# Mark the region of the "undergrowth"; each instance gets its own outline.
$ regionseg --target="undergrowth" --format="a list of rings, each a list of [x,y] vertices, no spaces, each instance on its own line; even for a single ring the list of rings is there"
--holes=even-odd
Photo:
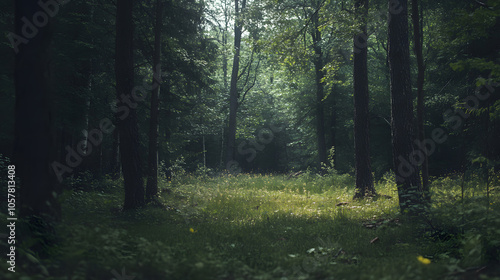
[[[158,199],[164,206],[150,205],[135,211],[121,212],[123,197],[122,182],[106,179],[76,178],[71,188],[60,196],[63,207],[63,220],[57,229],[59,244],[48,251],[49,257],[45,259],[29,250],[29,242],[25,242],[14,273],[7,273],[7,263],[0,264],[2,279],[457,279],[473,279],[481,275],[482,279],[499,279],[500,233],[500,210],[498,182],[493,180],[490,194],[486,195],[484,186],[472,179],[464,184],[458,176],[434,179],[432,187],[432,206],[425,217],[411,221],[400,215],[394,176],[387,175],[375,185],[379,196],[353,202],[354,180],[350,176],[331,173],[322,176],[308,172],[296,176],[241,174],[235,176],[229,175],[185,174],[169,180],[160,180],[161,191]],[[0,245],[6,249],[7,245],[3,239]],[[467,190],[462,199],[462,186]]]

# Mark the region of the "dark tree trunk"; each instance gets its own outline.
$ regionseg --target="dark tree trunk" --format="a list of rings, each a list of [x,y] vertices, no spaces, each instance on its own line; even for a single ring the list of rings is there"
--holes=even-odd
[[[331,141],[331,146],[333,149],[333,154],[331,159],[333,164],[332,168],[336,168],[336,154],[337,156],[336,147],[337,149],[336,144],[337,143],[336,139],[337,125],[337,109],[336,102],[334,99],[332,104],[331,111],[331,119],[330,117],[331,123],[330,127]],[[330,95],[333,97],[334,96],[335,86],[332,86],[332,91]]]
[[[29,225],[29,234],[36,243],[32,248],[42,254],[44,245],[50,244],[53,240],[54,223],[60,219],[60,206],[54,194],[59,192],[57,181],[55,175],[51,170],[50,163],[54,159],[53,141],[51,133],[51,117],[49,99],[50,92],[49,87],[49,73],[48,54],[51,37],[51,31],[50,22],[36,31],[31,30],[35,35],[24,43],[19,45],[15,49],[15,90],[16,94],[15,113],[15,134],[14,155],[15,175],[20,178],[19,199],[20,205],[20,217]],[[23,18],[32,19],[34,14],[41,10],[36,1],[20,0],[15,2],[15,35],[24,36],[22,31],[24,24]],[[21,240],[27,240],[28,236]]]
[[[137,103],[133,103],[131,95],[133,87],[134,70],[133,59],[133,22],[132,13],[134,0],[117,0],[116,25],[116,49],[115,68],[117,97],[119,101],[117,107],[128,110],[128,115],[121,113],[117,113],[119,134],[120,138],[120,156],[124,180],[125,195],[124,210],[133,209],[144,205],[144,192],[143,181],[141,171],[141,160],[139,150],[139,139],[136,109]],[[124,97],[129,99],[123,102]]]
[[[323,101],[324,95],[324,89],[322,81],[324,74],[322,70],[324,66],[323,63],[323,57],[321,46],[321,33],[319,30],[319,24],[318,13],[312,14],[312,19],[314,26],[311,35],[312,35],[315,58],[314,59],[315,73],[316,95],[316,129],[317,143],[318,153],[319,167],[321,170],[322,164],[327,164],[327,157],[325,136],[324,113],[324,105]]]
[[[165,125],[163,126],[165,130],[164,133],[164,143],[170,143],[173,132],[172,115],[173,115],[172,110],[172,105],[173,95],[170,86],[171,82],[168,78],[163,81],[163,92],[162,97],[164,106],[164,110],[163,119],[166,119]],[[173,176],[171,168],[172,164],[172,160],[171,155],[168,150],[160,154],[164,155],[163,161],[164,163],[164,170],[166,177],[167,181],[171,181]]]
[[[161,54],[161,42],[162,20],[162,7],[161,0],[156,0],[156,15],[154,31],[155,35],[153,62],[153,82],[152,80],[153,87],[151,95],[151,110],[150,117],[149,140],[148,171],[148,176],[146,188],[146,198],[150,200],[157,195],[158,189],[158,129],[159,121],[158,117],[159,109],[159,98],[161,79],[161,64],[160,60]]]
[[[224,131],[224,125],[225,121],[223,121],[223,123],[221,127],[221,132],[220,149],[220,162],[219,164],[222,169],[224,165],[224,136],[225,138]]]
[[[355,12],[358,20],[362,22],[362,32],[354,37],[354,68],[353,75],[354,83],[354,129],[355,151],[355,164],[356,192],[353,198],[361,198],[367,195],[374,195],[375,191],[373,183],[370,158],[369,133],[369,95],[368,84],[367,61],[367,28],[368,0],[357,0],[355,3]]]
[[[228,45],[229,14],[228,9],[229,11],[229,6],[227,0],[224,0],[224,29],[222,35],[222,43],[224,47]],[[225,51],[223,51],[222,56],[223,63],[222,65],[223,73],[224,95],[229,91],[228,84],[228,76],[227,78],[228,70],[228,59],[227,55]],[[224,132],[225,130],[225,119],[222,122],[221,130],[220,153],[220,162],[219,164],[222,169],[224,166],[224,138],[226,137]],[[230,150],[227,149],[226,153]],[[233,149],[234,152],[234,146]]]
[[[113,179],[118,179],[120,176],[120,160],[119,137],[119,133],[118,129],[114,129],[113,132],[113,139],[111,153],[110,172]]]
[[[424,143],[425,136],[424,129],[424,94],[423,90],[425,69],[422,51],[422,41],[423,35],[421,32],[418,0],[412,0],[412,18],[413,28],[414,50],[416,56],[418,73],[417,76],[417,122],[418,138],[420,143]],[[425,199],[430,202],[429,184],[428,161],[428,157],[427,153],[423,153],[424,158],[421,166],[422,178],[422,190],[423,190]]]
[[[99,178],[103,175],[104,171],[103,164],[103,145],[101,144],[96,147],[97,150],[96,155],[97,155],[96,170],[97,177]]]
[[[97,147],[94,147],[90,141],[88,133],[93,129],[91,126],[91,117],[92,113],[91,110],[93,105],[92,102],[93,97],[92,94],[92,79],[93,63],[92,58],[81,62],[81,72],[75,71],[75,80],[79,82],[75,86],[85,88],[85,105],[84,114],[85,132],[83,133],[84,139],[83,137],[84,145],[83,150],[86,158],[82,162],[82,170],[91,172],[94,175],[96,175],[96,169],[97,165],[95,163],[100,159],[96,151]],[[88,21],[83,24],[92,25],[93,23],[94,5],[90,5],[84,7],[84,12],[89,14]],[[91,37],[91,44],[94,45],[94,39]]]
[[[230,85],[230,93],[229,91],[230,99],[229,114],[228,137],[227,145],[226,162],[226,169],[230,169],[232,163],[235,159],[235,152],[236,130],[236,119],[238,104],[238,98],[237,85],[239,69],[240,50],[241,44],[242,28],[242,24],[240,16],[240,12],[245,8],[246,4],[246,0],[243,0],[241,9],[238,8],[239,0],[235,0],[235,10],[236,14],[235,19],[235,29],[234,46],[235,54],[234,54],[232,70]]]
[[[413,215],[419,214],[416,206],[421,205],[422,201],[420,184],[420,180],[416,163],[420,162],[418,150],[414,148],[414,122],[410,73],[409,41],[408,36],[408,21],[407,0],[399,0],[399,5],[395,10],[390,0],[389,5],[391,13],[388,30],[388,50],[390,73],[391,113],[392,141],[393,159],[401,211]]]

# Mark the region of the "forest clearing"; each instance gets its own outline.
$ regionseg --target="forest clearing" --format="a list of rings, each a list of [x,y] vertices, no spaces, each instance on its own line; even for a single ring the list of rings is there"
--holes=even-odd
[[[244,174],[217,177],[186,175],[169,183],[164,176],[161,181],[161,189],[169,187],[172,193],[163,192],[159,199],[164,206],[151,206],[131,212],[120,212],[123,191],[119,182],[109,180],[93,181],[83,178],[71,182],[73,190],[63,194],[63,210],[65,214],[58,230],[61,234],[60,246],[48,252],[49,260],[40,261],[28,252],[20,262],[19,273],[15,278],[7,274],[5,279],[499,279],[500,271],[498,260],[500,249],[500,201],[497,186],[487,198],[484,187],[474,179],[464,186],[464,198],[460,189],[461,177],[453,175],[432,181],[433,205],[426,217],[413,222],[400,215],[397,201],[395,179],[388,176],[375,185],[380,196],[352,202],[354,191],[352,177],[333,173],[320,177],[309,172],[294,178],[282,175],[254,175]],[[500,178],[496,177],[494,182],[498,185]],[[31,278],[17,277],[30,274]]]
[[[6,224],[0,232],[2,253],[0,279],[130,279],[424,279],[500,279],[500,0],[118,0],[112,1],[18,0],[0,2],[0,117],[0,218]]]

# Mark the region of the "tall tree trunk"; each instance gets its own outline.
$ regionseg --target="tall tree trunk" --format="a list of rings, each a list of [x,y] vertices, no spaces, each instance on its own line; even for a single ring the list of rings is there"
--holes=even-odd
[[[88,131],[90,131],[91,130],[89,120],[90,119],[91,97],[87,95],[86,100],[87,98],[86,103],[84,114],[84,119],[85,127],[82,131],[84,144],[83,147],[84,155],[87,156],[89,151],[88,148],[89,144]],[[90,87],[88,93],[90,93],[91,88]],[[89,76],[89,81],[90,79],[90,74]]]
[[[354,37],[354,69],[353,73],[354,85],[354,129],[355,151],[355,164],[356,192],[353,198],[361,198],[367,195],[374,195],[375,191],[373,183],[370,158],[369,133],[369,96],[368,83],[367,60],[367,26],[368,0],[357,0],[355,3],[355,11],[357,19],[362,22],[362,32]]]
[[[115,67],[117,98],[120,100],[117,104],[119,108],[127,108],[128,115],[122,114],[118,116],[118,125],[120,140],[120,156],[124,180],[125,195],[124,210],[133,209],[144,205],[144,189],[141,171],[141,160],[139,150],[139,138],[137,120],[136,106],[131,106],[131,95],[133,87],[134,70],[133,59],[133,0],[117,0],[116,25],[116,50]],[[124,101],[124,97],[129,99]]]
[[[336,142],[337,134],[337,107],[336,102],[337,101],[333,100],[331,110],[331,119],[330,117],[331,123],[330,127],[331,141],[331,147],[333,148],[333,152],[331,160],[333,165],[332,168],[336,168],[336,157],[337,153],[336,150],[337,140]],[[332,91],[330,95],[331,95],[333,98],[335,89],[335,85],[332,86]]]
[[[234,47],[235,53],[233,58],[232,75],[231,73],[230,90],[229,94],[230,96],[229,117],[228,134],[227,148],[226,159],[226,169],[230,166],[232,161],[235,160],[235,152],[236,130],[236,119],[238,104],[238,99],[237,84],[239,69],[240,49],[241,45],[242,27],[242,22],[240,16],[241,11],[245,8],[246,4],[246,0],[243,0],[241,9],[239,9],[239,0],[235,0],[235,28]]]
[[[221,127],[221,131],[220,152],[220,162],[219,164],[222,169],[224,165],[224,125],[225,121],[223,121],[223,123]]]
[[[92,70],[93,65],[92,58],[81,62],[81,70],[74,73],[76,82],[75,86],[85,88],[85,107],[83,111],[83,115],[84,127],[82,131],[83,137],[83,145],[82,149],[86,158],[82,162],[82,170],[91,172],[93,176],[95,172],[95,162],[93,162],[96,157],[96,152],[92,149],[98,147],[91,147],[92,143],[90,142],[88,132],[92,130],[90,121],[92,100]],[[94,5],[85,5],[84,12],[89,14],[88,21],[83,24],[92,25],[93,23]],[[94,45],[94,39],[91,37],[91,45]]]
[[[398,191],[400,208],[403,213],[407,212],[411,215],[418,214],[418,207],[422,202],[420,180],[417,168],[417,163],[422,159],[416,159],[419,155],[418,150],[414,146],[414,122],[410,73],[410,64],[408,30],[408,21],[407,0],[399,0],[398,10],[394,10],[392,3],[394,1],[388,0],[391,13],[388,29],[388,50],[390,74],[391,112],[392,145],[394,166]]]
[[[91,95],[92,91],[92,60],[84,62],[82,66],[83,68],[83,72],[85,78],[79,83],[75,86],[85,87],[86,96],[85,97],[85,107],[83,113],[84,129],[82,129],[83,141],[84,145],[83,145],[82,149],[84,153],[85,157],[81,165],[83,171],[89,171],[93,175],[95,175],[96,167],[95,163],[96,157],[96,151],[97,147],[94,147],[90,141],[89,137],[88,132],[92,130],[90,119],[91,114],[92,102],[91,103],[92,97]],[[82,73],[75,73],[75,75],[81,75]]]
[[[324,117],[324,105],[323,101],[324,95],[324,89],[322,81],[324,74],[322,70],[324,66],[323,63],[323,57],[321,46],[321,33],[319,30],[319,24],[318,13],[316,12],[312,17],[313,24],[314,28],[311,33],[313,41],[313,45],[315,56],[314,60],[315,72],[316,96],[316,129],[317,143],[318,153],[319,167],[321,170],[322,164],[327,164],[327,157],[325,136]]]
[[[101,177],[101,171],[100,166],[101,156],[99,152],[102,147],[102,143],[98,144],[97,147],[92,145],[89,139],[89,135],[88,134],[92,129],[90,125],[91,118],[90,117],[92,114],[91,110],[94,105],[92,102],[93,96],[92,94],[93,90],[93,75],[94,67],[92,57],[87,61],[83,62],[84,69],[86,78],[85,84],[87,95],[86,93],[86,97],[85,120],[85,129],[84,136],[85,144],[84,149],[87,159],[83,161],[83,170],[88,170],[96,177]],[[91,25],[94,24],[94,5],[88,5],[88,10],[89,16],[87,24]],[[92,36],[91,40],[91,44],[94,45],[94,39]],[[87,148],[91,145],[90,149]]]
[[[423,90],[425,69],[422,51],[422,43],[423,35],[421,32],[418,0],[412,0],[412,18],[413,28],[414,50],[417,61],[417,68],[418,72],[417,77],[417,122],[418,138],[421,144],[423,143],[425,138],[424,127],[424,94]],[[423,153],[424,158],[421,166],[422,178],[422,190],[423,190],[425,199],[430,202],[429,184],[428,161],[428,157],[427,153]]]
[[[222,44],[224,49],[222,54],[223,62],[223,81],[225,93],[227,92],[228,88],[227,74],[228,66],[228,60],[225,48],[227,46],[227,42],[229,22],[229,9],[228,0],[224,0],[224,28],[222,36]]]
[[[97,177],[100,178],[103,174],[104,176],[103,159],[103,146],[102,144],[95,147],[97,148],[97,152],[96,153],[98,158],[97,159],[97,164],[96,162],[97,167],[96,169]]]
[[[113,139],[111,153],[110,172],[113,179],[118,179],[120,176],[120,163],[119,134],[118,129],[114,129],[113,132]]]
[[[171,91],[171,85],[170,87],[171,81],[167,78],[163,82],[163,92],[162,97],[164,105],[165,103],[164,110],[164,114],[162,114],[163,118],[167,120],[164,126],[165,130],[164,135],[164,140],[161,142],[170,143],[173,132],[172,109],[172,105],[173,95]],[[163,154],[164,156],[163,160],[164,164],[164,170],[167,181],[170,182],[172,179],[172,157],[168,149],[171,145],[164,145],[166,150]]]
[[[224,28],[222,38],[222,42],[224,49],[227,45],[228,41],[227,36],[228,38],[229,16],[229,9],[228,0],[224,0],[224,8],[223,6],[224,14]],[[222,67],[223,69],[223,73],[224,95],[229,91],[228,84],[228,79],[227,75],[228,69],[228,59],[227,54],[225,48],[223,51],[223,63]],[[224,143],[225,133],[224,135],[225,127],[225,119],[222,122],[221,130],[220,163],[220,167],[223,168],[225,159],[224,158]],[[225,152],[227,153],[229,149]]]
[[[203,130],[202,132],[202,145],[203,161],[203,167],[206,168],[206,149],[205,136]]]
[[[150,117],[149,140],[148,169],[148,176],[146,188],[146,198],[151,201],[158,191],[158,129],[159,121],[158,117],[159,107],[159,98],[161,79],[161,42],[162,20],[162,5],[161,0],[156,0],[156,15],[154,31],[155,35],[153,62],[153,82],[152,80],[153,87],[151,95],[151,110]]]
[[[55,174],[51,172],[50,164],[53,159],[53,141],[51,131],[50,95],[49,82],[49,47],[51,39],[51,29],[50,22],[45,26],[38,28],[38,32],[32,29],[23,33],[24,19],[32,19],[34,14],[41,10],[36,1],[24,0],[15,1],[15,34],[22,36],[29,32],[35,33],[30,39],[14,48],[16,53],[15,58],[15,70],[14,77],[16,97],[15,108],[15,132],[14,155],[15,175],[20,178],[20,193],[13,195],[19,196],[20,216],[29,226],[29,234],[36,243],[32,248],[40,253],[44,252],[43,247],[53,242],[54,223],[60,219],[61,209],[54,193],[59,191]],[[27,237],[19,240],[27,240]]]

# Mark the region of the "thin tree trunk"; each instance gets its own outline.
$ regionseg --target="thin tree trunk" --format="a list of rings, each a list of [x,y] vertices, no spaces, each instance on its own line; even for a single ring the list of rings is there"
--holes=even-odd
[[[88,158],[83,161],[84,170],[88,170],[94,173],[94,165],[92,160],[97,155],[92,155],[89,157],[90,152],[92,151],[92,147],[88,149],[89,145],[93,145],[89,141],[88,132],[92,129],[90,126],[90,122],[92,91],[92,58],[87,61],[83,62],[84,71],[87,79],[83,82],[86,87],[86,104],[84,114],[85,129],[86,130],[82,131],[84,138],[84,148],[83,146],[84,153]],[[93,5],[89,5],[89,25],[93,24],[93,19],[94,9]],[[91,39],[91,44],[94,44],[94,38]]]
[[[224,125],[222,125],[221,128],[221,140],[220,157],[220,167],[222,168],[224,164]]]
[[[206,147],[205,140],[205,136],[203,133],[202,138],[202,144],[203,160],[203,167],[206,168]]]
[[[162,20],[162,5],[161,0],[156,0],[156,15],[154,31],[155,35],[153,62],[153,82],[152,80],[153,87],[151,95],[151,110],[150,117],[149,140],[148,169],[148,176],[146,188],[146,196],[147,200],[151,200],[158,194],[158,138],[159,130],[158,132],[159,120],[159,99],[161,79],[161,42]]]
[[[113,131],[113,139],[111,152],[111,156],[110,171],[113,179],[118,179],[120,176],[120,159],[119,138],[119,133],[118,129],[115,128]]]
[[[362,32],[354,37],[354,69],[353,73],[354,85],[354,129],[355,151],[355,164],[356,192],[353,198],[361,198],[367,195],[374,195],[375,191],[373,183],[370,158],[369,133],[369,94],[368,83],[367,60],[367,28],[368,0],[357,0],[355,3],[355,12],[358,18],[362,23]]]
[[[324,119],[324,105],[323,101],[324,95],[324,89],[322,81],[324,74],[322,70],[324,66],[323,64],[322,51],[320,44],[321,42],[321,33],[319,30],[319,24],[318,13],[316,13],[312,16],[312,20],[314,25],[314,29],[312,32],[313,44],[315,56],[314,62],[315,68],[316,99],[316,129],[317,143],[318,153],[319,167],[321,170],[322,164],[327,164],[327,157],[325,136]]]
[[[137,208],[144,205],[144,189],[141,171],[141,160],[139,150],[139,139],[137,119],[137,114],[134,106],[129,106],[125,101],[119,101],[117,105],[120,107],[128,108],[128,115],[123,115],[119,116],[118,126],[120,139],[120,156],[124,180],[125,195],[124,210]],[[117,96],[118,100],[122,100],[124,96],[129,98],[129,104],[133,87],[134,72],[133,57],[133,0],[117,0],[116,25],[116,52],[115,67]]]
[[[246,0],[243,0],[241,9],[238,8],[239,0],[235,0],[235,27],[234,48],[235,52],[233,60],[232,72],[230,84],[230,93],[229,91],[230,99],[229,114],[228,137],[227,145],[226,162],[226,168],[228,168],[232,161],[235,160],[235,152],[236,130],[236,119],[238,103],[238,99],[237,84],[239,69],[240,52],[242,31],[242,24],[240,16],[241,11],[245,8],[246,4]]]
[[[224,28],[223,32],[222,39],[223,48],[225,48],[227,44],[227,43],[229,20],[228,10],[229,8],[227,4],[227,0],[225,0],[224,3]],[[228,66],[228,60],[227,55],[225,49],[224,49],[222,55],[223,53],[223,67],[222,65],[223,71],[223,80],[225,93],[227,92],[228,88],[227,74]]]
[[[103,163],[103,145],[101,144],[102,145],[98,145],[97,150],[98,148],[98,154],[97,152],[98,157],[97,162],[97,176],[100,177],[102,176],[104,172]]]
[[[89,143],[88,135],[88,131],[90,131],[89,118],[91,101],[90,100],[90,96],[87,96],[86,104],[85,108],[84,117],[85,128],[82,132],[83,136],[84,145],[83,147],[84,155],[87,155],[88,151],[88,146],[90,142]],[[90,93],[90,92],[91,91],[87,92]]]
[[[413,215],[418,214],[417,208],[422,202],[420,180],[417,168],[418,164],[418,151],[414,146],[415,135],[414,134],[414,124],[411,83],[410,76],[410,64],[408,30],[408,21],[407,0],[399,0],[399,12],[393,11],[389,20],[388,35],[388,45],[390,76],[391,110],[392,143],[394,167],[395,171],[401,212]],[[392,0],[389,0],[389,6],[391,10],[391,6]]]
[[[333,154],[331,159],[332,161],[332,168],[336,168],[336,156],[337,154],[336,149],[337,119],[337,109],[336,102],[334,99],[333,102],[331,110],[332,110],[331,119],[330,131],[331,135],[331,145],[333,149]],[[330,94],[333,98],[334,94],[335,86],[332,87],[332,93]]]
[[[417,77],[417,122],[418,138],[421,144],[425,141],[424,123],[424,94],[423,90],[425,69],[422,51],[422,43],[423,35],[421,32],[418,0],[412,0],[412,18],[413,28],[414,50],[417,61],[417,68],[418,72]],[[427,153],[424,153],[424,159],[421,166],[422,176],[422,187],[426,201],[430,202],[429,184],[428,161],[428,157]]]

